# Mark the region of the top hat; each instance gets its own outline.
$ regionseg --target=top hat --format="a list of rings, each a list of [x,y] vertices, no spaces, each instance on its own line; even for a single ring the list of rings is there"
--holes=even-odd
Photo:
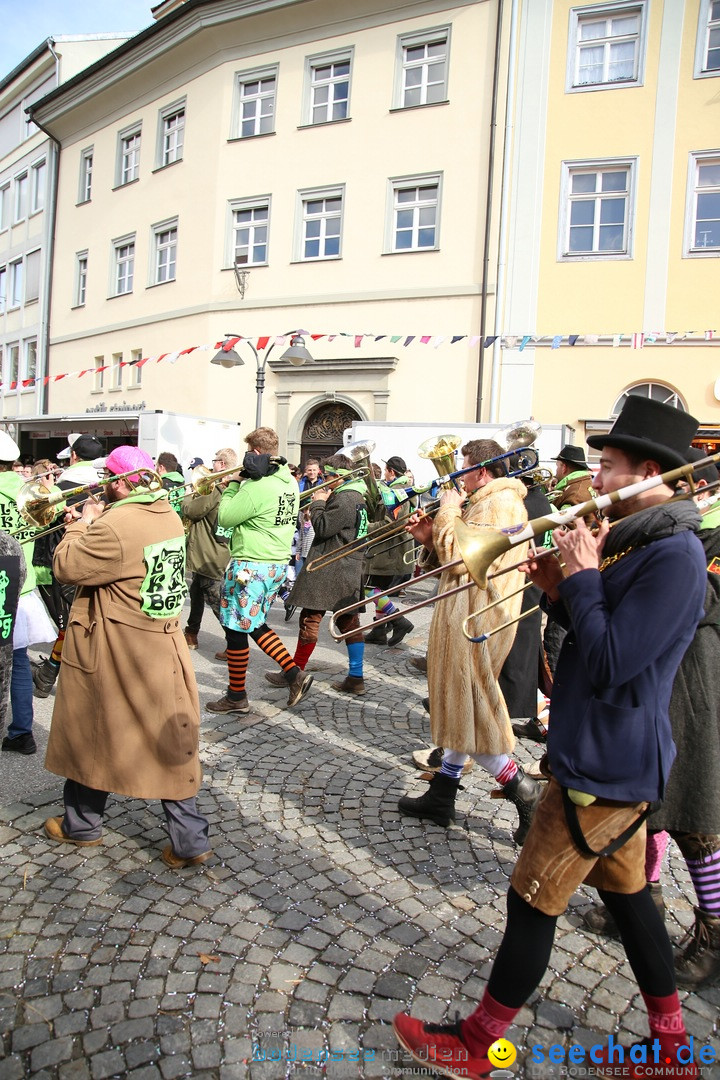
[[[573,465],[584,470],[589,471],[583,448],[581,447],[567,444],[563,447],[560,452],[554,460],[558,461],[562,461],[568,464]]]
[[[403,475],[407,469],[406,462],[400,456],[394,455],[385,461],[386,466],[398,475]]]
[[[664,471],[686,465],[686,455],[689,445],[697,430],[699,422],[693,416],[674,407],[637,395],[630,394],[626,398],[621,411],[609,432],[587,437],[588,446],[598,449],[608,446],[639,455],[645,459],[657,461]]]

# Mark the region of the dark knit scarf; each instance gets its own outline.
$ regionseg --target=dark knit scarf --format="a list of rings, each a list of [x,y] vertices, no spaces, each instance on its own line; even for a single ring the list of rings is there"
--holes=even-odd
[[[694,502],[690,500],[682,500],[649,507],[619,520],[611,529],[603,547],[602,558],[607,558],[631,547],[635,548],[643,546],[653,541],[685,531],[699,532],[701,517]]]

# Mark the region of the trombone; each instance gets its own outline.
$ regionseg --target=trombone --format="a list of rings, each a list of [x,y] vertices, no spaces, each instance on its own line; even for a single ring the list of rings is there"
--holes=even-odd
[[[546,532],[565,525],[598,510],[605,510],[614,503],[624,501],[653,488],[673,484],[687,477],[691,483],[691,491],[672,498],[687,498],[696,493],[692,488],[692,475],[695,470],[720,462],[720,451],[706,457],[567,508],[506,529],[478,529],[459,519],[455,525],[455,538],[461,557],[415,578],[414,583],[439,575],[446,570],[464,564],[472,580],[376,621],[373,625],[378,626],[392,621],[399,616],[435,603],[472,587],[473,583],[484,591],[489,580],[518,567],[527,561],[527,557],[519,562],[488,575],[488,570],[494,562],[513,547],[538,538]],[[339,634],[334,624],[339,617],[365,606],[365,600],[334,612],[329,625],[331,636],[338,641],[345,640],[353,631]],[[516,619],[502,625],[486,635],[468,638],[472,641],[478,643],[532,613],[533,609],[529,609]],[[531,559],[556,553],[548,547],[533,555]],[[394,593],[401,585],[374,596],[374,600]],[[480,615],[479,611],[471,614],[470,618]]]
[[[351,482],[361,477],[367,480],[368,469],[365,465],[360,465],[347,472],[307,489],[300,493],[300,509],[305,509],[307,505],[312,499],[314,493],[335,485],[335,490],[337,490],[347,483]]]
[[[145,468],[138,468],[119,474],[114,474],[105,479],[65,490],[56,489],[50,492],[40,480],[30,480],[21,487],[16,500],[17,511],[27,524],[42,532],[26,538],[24,543],[65,527],[65,521],[51,528],[47,528],[55,519],[60,505],[81,495],[93,495],[97,489],[103,487],[116,480],[137,476],[146,478],[146,482],[131,482],[134,487],[144,487],[151,492],[162,487],[161,477],[153,470]],[[12,531],[9,535],[14,535],[27,530],[23,527]]]

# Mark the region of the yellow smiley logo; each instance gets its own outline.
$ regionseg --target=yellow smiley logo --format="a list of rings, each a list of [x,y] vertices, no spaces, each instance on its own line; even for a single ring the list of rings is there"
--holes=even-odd
[[[515,1062],[517,1055],[515,1046],[509,1041],[505,1039],[498,1039],[488,1048],[487,1057],[491,1064],[497,1067],[505,1067],[510,1066]]]

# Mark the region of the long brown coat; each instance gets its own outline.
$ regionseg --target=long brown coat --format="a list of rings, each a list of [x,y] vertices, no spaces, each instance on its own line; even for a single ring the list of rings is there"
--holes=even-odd
[[[428,643],[428,673],[432,739],[436,744],[459,752],[491,754],[512,753],[515,742],[506,706],[498,684],[498,676],[515,637],[514,627],[495,635],[483,644],[472,644],[462,633],[463,620],[472,612],[521,588],[524,581],[520,574],[511,572],[489,582],[486,591],[474,586],[435,605]],[[454,537],[455,522],[461,517],[466,522],[497,529],[527,522],[523,501],[526,489],[519,480],[503,477],[495,479],[472,494],[462,513],[457,507],[444,507],[434,516],[433,535],[435,550],[441,564],[446,564],[460,557]],[[482,617],[470,623],[472,633],[486,632],[519,614],[522,596],[518,595],[493,608]],[[463,565],[441,574],[439,593],[471,580]],[[517,562],[527,552],[527,544],[514,547],[493,564],[492,570]]]
[[[53,569],[58,581],[80,585],[69,619],[46,760],[46,769],[92,788],[140,798],[179,800],[196,795],[201,775],[198,753],[199,705],[195,676],[177,614],[169,618],[152,618],[141,610],[141,586],[148,571],[143,548],[184,536],[181,520],[165,498],[151,502],[125,501],[109,506],[91,526],[78,522],[69,525],[54,555]],[[184,589],[184,561],[177,568]]]

